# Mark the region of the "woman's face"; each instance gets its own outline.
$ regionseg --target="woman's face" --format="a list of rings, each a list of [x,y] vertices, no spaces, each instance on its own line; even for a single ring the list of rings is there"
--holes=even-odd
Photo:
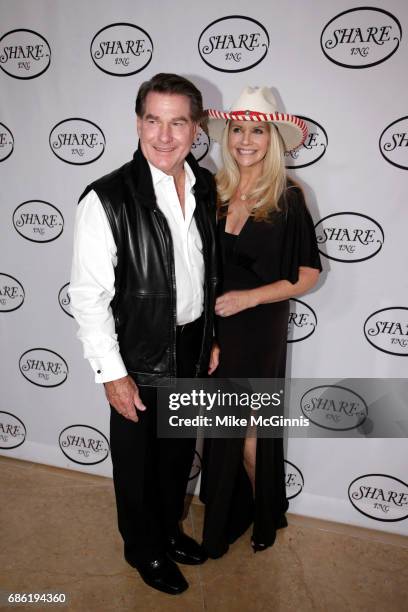
[[[242,121],[231,121],[229,128],[228,147],[231,154],[237,163],[239,167],[254,167],[262,163],[268,149],[270,141],[270,128],[268,124],[264,122]]]

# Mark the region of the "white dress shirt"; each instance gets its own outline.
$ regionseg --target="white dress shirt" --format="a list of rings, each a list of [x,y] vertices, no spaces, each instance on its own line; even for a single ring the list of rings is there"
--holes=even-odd
[[[127,372],[121,356],[112,311],[110,305],[115,293],[115,274],[114,269],[117,264],[117,253],[116,246],[106,214],[95,191],[91,191],[78,205],[75,223],[73,256],[71,278],[69,291],[72,312],[79,326],[78,337],[83,345],[84,357],[88,359],[95,373],[95,381],[101,383],[127,376]],[[185,213],[183,214],[173,178],[150,164],[154,189],[158,206],[165,216],[169,226],[173,241],[177,300],[177,324],[182,325],[194,321],[202,314],[204,295],[204,264],[201,238],[193,216],[196,204],[193,192],[195,177],[189,165],[185,162]]]

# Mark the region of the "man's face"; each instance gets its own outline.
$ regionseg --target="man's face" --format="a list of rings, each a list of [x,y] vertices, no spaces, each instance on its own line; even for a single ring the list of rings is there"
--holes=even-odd
[[[137,117],[137,126],[141,148],[144,155],[150,163],[167,174],[175,176],[182,170],[185,158],[189,153],[197,132],[198,126],[190,117],[190,99],[185,95],[149,92],[146,97],[143,117]]]

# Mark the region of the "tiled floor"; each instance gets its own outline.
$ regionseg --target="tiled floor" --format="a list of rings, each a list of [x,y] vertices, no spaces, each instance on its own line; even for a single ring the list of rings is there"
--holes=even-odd
[[[20,606],[17,610],[66,610],[82,612],[138,611],[227,612],[309,612],[404,612],[408,610],[408,544],[405,538],[289,515],[289,528],[280,531],[274,547],[262,553],[253,554],[249,545],[249,533],[234,545],[226,556],[218,560],[210,560],[200,567],[181,567],[191,587],[181,596],[173,597],[149,589],[123,560],[121,542],[117,533],[112,480],[4,458],[0,458],[1,521],[0,526],[0,593],[4,603],[5,592],[42,592],[65,593],[69,602],[63,606],[48,604]],[[203,514],[201,505],[192,504],[185,528],[199,540]],[[0,609],[13,610],[2,603]]]

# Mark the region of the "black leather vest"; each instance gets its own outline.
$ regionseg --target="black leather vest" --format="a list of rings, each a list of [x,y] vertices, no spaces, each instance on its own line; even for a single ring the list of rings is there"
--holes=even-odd
[[[135,379],[138,384],[156,386],[171,384],[176,375],[176,286],[172,237],[165,217],[157,205],[149,166],[139,147],[133,156],[133,160],[88,186],[80,200],[92,189],[96,192],[106,212],[117,248],[117,265],[115,269],[115,295],[111,303],[121,355],[128,371]],[[194,189],[196,204],[194,216],[202,240],[205,267],[204,306],[204,329],[199,359],[195,369],[197,376],[206,376],[213,334],[213,318],[217,276],[216,271],[217,265],[215,239],[215,202],[216,194],[214,180],[210,172],[200,167],[191,154],[186,158],[196,178]]]

